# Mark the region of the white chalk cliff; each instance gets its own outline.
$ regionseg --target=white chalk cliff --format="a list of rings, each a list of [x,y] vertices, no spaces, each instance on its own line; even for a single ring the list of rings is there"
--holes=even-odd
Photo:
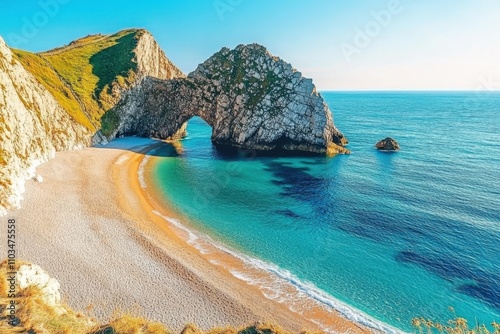
[[[0,216],[6,213],[8,208],[19,206],[25,180],[35,177],[34,168],[54,156],[55,152],[83,147],[98,143],[104,143],[118,136],[133,135],[163,139],[175,139],[184,136],[186,123],[193,116],[201,116],[212,128],[212,142],[219,147],[252,149],[279,154],[284,152],[326,154],[349,153],[345,146],[347,140],[334,125],[332,113],[310,79],[304,77],[288,63],[271,54],[262,46],[255,44],[241,45],[232,50],[223,48],[186,77],[167,57],[151,34],[143,29],[133,29],[106,36],[98,35],[88,36],[59,49],[32,56],[37,66],[50,70],[60,90],[55,92],[54,83],[34,71],[28,59],[20,62],[0,37]],[[90,57],[88,66],[93,66],[92,73],[76,73],[81,76],[90,75],[99,83],[84,97],[78,84],[68,79],[68,68],[72,69],[72,59],[65,59],[64,55],[93,43],[104,44],[103,40],[109,44]],[[120,57],[120,64],[113,61]]]
[[[0,214],[5,213],[7,207],[19,205],[22,192],[24,192],[24,181],[33,176],[34,168],[41,163],[53,157],[56,151],[72,149],[89,145],[91,133],[82,126],[76,123],[58,103],[55,99],[13,56],[11,51],[0,36],[0,167]]]

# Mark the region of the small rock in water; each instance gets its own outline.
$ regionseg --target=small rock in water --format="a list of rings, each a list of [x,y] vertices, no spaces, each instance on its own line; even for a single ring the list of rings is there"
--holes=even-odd
[[[379,150],[396,151],[400,149],[400,147],[398,143],[392,138],[388,137],[376,143],[375,147]]]

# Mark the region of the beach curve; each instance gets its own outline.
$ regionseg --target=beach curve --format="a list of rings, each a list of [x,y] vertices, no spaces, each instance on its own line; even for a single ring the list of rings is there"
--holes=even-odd
[[[144,190],[138,173],[146,153],[162,143],[155,141],[131,138],[122,140],[119,147],[110,146],[57,153],[54,159],[38,167],[37,174],[43,175],[44,183],[28,181],[22,208],[8,213],[19,222],[19,253],[21,258],[40,265],[60,281],[63,295],[71,307],[78,309],[90,308],[97,319],[106,320],[117,310],[129,312],[162,322],[175,331],[179,331],[188,323],[193,323],[204,329],[229,325],[241,326],[256,322],[272,322],[295,332],[305,329],[322,330],[320,326],[291,311],[284,305],[265,298],[257,288],[237,279],[213,261],[207,261],[206,257],[173,231],[159,214],[176,219],[175,214],[155,201],[150,189]],[[341,317],[334,318],[340,332],[369,332],[362,327]]]

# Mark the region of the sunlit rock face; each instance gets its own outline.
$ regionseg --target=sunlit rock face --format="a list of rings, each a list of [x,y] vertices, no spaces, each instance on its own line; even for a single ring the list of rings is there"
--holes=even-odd
[[[112,112],[117,121],[117,126],[107,139],[123,135],[135,135],[165,139],[182,137],[185,132],[185,124],[192,116],[201,116],[212,128],[212,142],[219,146],[270,151],[308,152],[321,154],[350,153],[343,146],[348,142],[333,123],[332,113],[310,79],[305,78],[289,64],[269,53],[263,46],[252,44],[239,46],[233,50],[224,48],[212,56],[187,77],[170,80],[163,80],[148,78],[127,93]]]
[[[396,140],[390,137],[388,137],[386,138],[381,140],[375,144],[375,146],[378,150],[387,151],[398,151],[400,148],[400,146]]]
[[[89,146],[93,142],[106,142],[106,137],[100,132],[94,136],[94,130],[85,127],[75,119],[54,95],[42,84],[46,78],[30,71],[29,67],[24,67],[0,36],[0,216],[5,215],[10,207],[19,207],[25,187],[25,180],[35,177],[35,167],[53,157],[56,152]],[[105,104],[113,107],[125,92],[141,83],[145,77],[154,77],[166,80],[185,76],[166,56],[150,33],[142,29],[132,29],[134,43],[130,55],[134,68],[127,82],[119,85],[116,77],[110,85],[110,94]],[[64,52],[65,48],[61,48],[58,52]],[[81,105],[81,100],[76,103]]]

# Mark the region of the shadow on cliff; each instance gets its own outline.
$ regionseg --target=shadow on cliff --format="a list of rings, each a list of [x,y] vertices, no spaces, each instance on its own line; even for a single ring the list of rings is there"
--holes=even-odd
[[[92,73],[97,76],[99,80],[95,89],[94,94],[98,98],[104,89],[110,89],[113,82],[116,78],[120,77],[124,80],[129,76],[129,72],[136,70],[137,65],[133,60],[135,57],[134,49],[136,45],[137,41],[133,32],[117,39],[115,44],[97,53],[90,58],[90,64],[93,66]]]

